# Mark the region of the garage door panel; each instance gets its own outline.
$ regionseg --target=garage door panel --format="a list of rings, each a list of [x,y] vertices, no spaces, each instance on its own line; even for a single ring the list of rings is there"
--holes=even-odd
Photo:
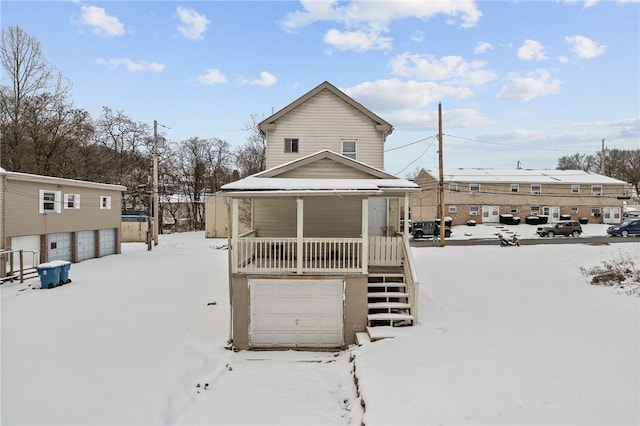
[[[343,303],[344,281],[335,280],[250,280],[251,307],[250,334],[251,345],[255,347],[340,347],[343,342]]]

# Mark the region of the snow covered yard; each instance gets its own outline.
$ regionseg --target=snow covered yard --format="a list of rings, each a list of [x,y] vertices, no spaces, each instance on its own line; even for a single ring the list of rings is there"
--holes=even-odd
[[[421,284],[420,324],[401,337],[339,352],[235,352],[223,349],[228,337],[227,251],[215,249],[224,240],[206,240],[203,233],[161,235],[160,244],[148,253],[144,244],[123,245],[123,254],[73,264],[69,276],[74,282],[52,290],[39,290],[38,280],[2,285],[2,411],[2,424],[130,425],[183,424],[361,424],[463,424],[639,424],[640,298],[617,294],[614,289],[590,286],[579,273],[579,266],[592,266],[616,256],[620,251],[640,253],[640,242],[602,246],[576,244],[555,246],[414,248]],[[361,410],[352,379],[352,352],[366,413]]]

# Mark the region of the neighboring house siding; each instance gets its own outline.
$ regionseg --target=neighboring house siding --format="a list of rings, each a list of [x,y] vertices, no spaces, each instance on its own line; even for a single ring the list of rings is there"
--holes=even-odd
[[[375,129],[375,123],[355,108],[349,105],[328,90],[324,90],[320,93],[282,117],[277,120],[275,129],[267,132],[267,169],[316,152],[325,149],[341,153],[341,139],[357,139],[357,160],[377,168],[383,169],[383,135]],[[284,142],[285,138],[297,138],[299,142],[299,153],[284,153]]]
[[[624,195],[624,185],[604,184],[594,182],[580,183],[580,193],[572,193],[572,186],[576,183],[552,183],[546,182],[540,183],[540,195],[533,195],[531,189],[532,182],[505,181],[501,182],[479,182],[479,192],[473,195],[469,189],[470,181],[459,181],[451,180],[444,183],[445,216],[452,217],[454,224],[463,224],[469,220],[482,221],[482,206],[499,206],[499,214],[513,214],[522,218],[523,222],[526,217],[536,213],[542,215],[545,207],[559,208],[559,214],[575,220],[585,218],[594,223],[602,223],[602,216],[592,216],[592,209],[604,209],[605,207],[622,208],[622,200],[617,198]],[[411,195],[411,206],[412,220],[432,220],[437,217],[437,179],[426,173],[422,173],[415,179],[423,191]],[[592,185],[602,186],[602,195],[596,196],[591,195]],[[475,206],[479,209],[477,215],[470,214],[471,206]],[[518,184],[518,191],[513,193],[512,188],[514,184]],[[455,213],[450,210],[451,206],[455,206]],[[457,187],[457,191],[452,191],[451,187]],[[516,208],[516,212],[512,212],[512,207]]]
[[[121,204],[121,192],[103,189],[94,189],[69,185],[70,184],[59,185],[41,182],[31,182],[10,180],[6,193],[6,205],[10,207],[6,214],[6,227],[7,237],[65,232],[88,229],[120,228]],[[80,194],[80,209],[69,209],[61,208],[60,213],[51,212],[46,214],[39,213],[39,190],[45,190],[67,194]],[[100,196],[111,196],[111,209],[99,209]]]

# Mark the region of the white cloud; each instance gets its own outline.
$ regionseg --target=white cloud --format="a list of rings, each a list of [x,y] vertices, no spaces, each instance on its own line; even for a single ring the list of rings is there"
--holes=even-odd
[[[324,40],[327,44],[340,50],[351,50],[362,51],[376,49],[387,49],[391,47],[391,38],[383,37],[378,33],[372,32],[366,33],[361,31],[343,32],[335,29],[331,29],[324,35]]]
[[[126,58],[113,58],[108,60],[102,59],[97,59],[96,62],[99,65],[103,65],[109,67],[107,68],[115,69],[121,66],[125,67],[128,71],[137,72],[149,71],[154,72],[160,72],[164,70],[165,66],[166,65],[155,62],[146,62],[142,61],[136,62],[130,59]]]
[[[540,69],[523,76],[521,76],[516,73],[510,73],[507,77],[509,83],[503,87],[501,91],[496,97],[503,100],[523,100],[527,101],[539,97],[554,94],[560,92],[561,81],[552,79],[548,70]]]
[[[607,46],[599,45],[589,38],[579,35],[574,36],[565,37],[565,43],[569,46],[569,50],[579,59],[591,59],[597,56],[604,54]]]
[[[274,85],[277,81],[276,77],[270,73],[265,71],[264,71],[260,73],[260,78],[255,80],[250,81],[249,84],[264,87],[269,87]]]
[[[392,79],[361,83],[356,86],[343,90],[347,94],[375,111],[388,111],[421,108],[434,103],[446,97],[454,97],[464,99],[471,97],[472,93],[469,89],[437,84],[433,82],[404,81],[397,79]]]
[[[541,61],[547,59],[547,57],[544,52],[544,46],[538,41],[526,39],[524,45],[519,48],[517,52],[517,55],[520,60],[534,60]]]
[[[420,80],[433,81],[445,81],[456,84],[477,86],[482,85],[497,78],[497,75],[492,71],[485,69],[486,62],[480,61],[476,61],[466,62],[462,56],[447,56],[437,59],[429,55],[422,55],[416,54],[405,53],[395,56],[391,61],[391,67],[394,75]]]
[[[205,16],[198,13],[196,10],[179,7],[176,9],[180,23],[178,26],[178,31],[186,38],[194,40],[200,40],[204,38],[204,33],[206,32],[209,22]]]
[[[93,6],[87,6],[83,5],[80,21],[81,25],[84,25],[90,27],[92,32],[99,35],[107,36],[108,37],[125,35],[125,30],[124,26],[117,17],[109,16],[104,8]]]
[[[474,53],[477,54],[481,54],[493,49],[493,45],[487,42],[479,42],[474,49]]]
[[[197,77],[197,81],[203,84],[210,85],[225,83],[227,80],[223,73],[216,69],[208,69],[206,73]]]
[[[325,41],[332,42],[345,49],[352,47],[361,50],[367,46],[372,49],[387,48],[382,46],[390,46],[390,39],[380,37],[380,34],[388,32],[390,23],[394,21],[409,18],[426,20],[440,14],[451,16],[457,19],[462,27],[472,27],[477,23],[482,15],[473,0],[444,0],[436,1],[426,0],[404,1],[356,1],[340,2],[336,0],[301,0],[302,10],[289,13],[281,24],[284,31],[294,32],[303,27],[321,21],[331,21],[344,25],[344,30],[332,30],[331,34],[325,35]],[[359,41],[351,41],[357,36]]]

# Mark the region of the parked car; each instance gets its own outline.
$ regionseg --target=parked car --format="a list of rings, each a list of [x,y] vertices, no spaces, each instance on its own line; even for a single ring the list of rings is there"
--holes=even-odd
[[[582,229],[581,224],[577,221],[561,221],[557,222],[554,222],[544,226],[538,227],[536,233],[542,237],[546,237],[547,236],[552,237],[558,235],[571,236],[578,237],[582,233]]]
[[[640,235],[640,219],[629,219],[624,221],[618,225],[612,226],[607,229],[607,233],[611,236],[619,236],[626,237],[634,235],[636,236]]]
[[[419,221],[412,223],[411,233],[414,238],[418,239],[424,236],[440,236],[440,226],[439,222],[433,221]],[[452,231],[450,227],[445,224],[445,237],[450,237]]]

